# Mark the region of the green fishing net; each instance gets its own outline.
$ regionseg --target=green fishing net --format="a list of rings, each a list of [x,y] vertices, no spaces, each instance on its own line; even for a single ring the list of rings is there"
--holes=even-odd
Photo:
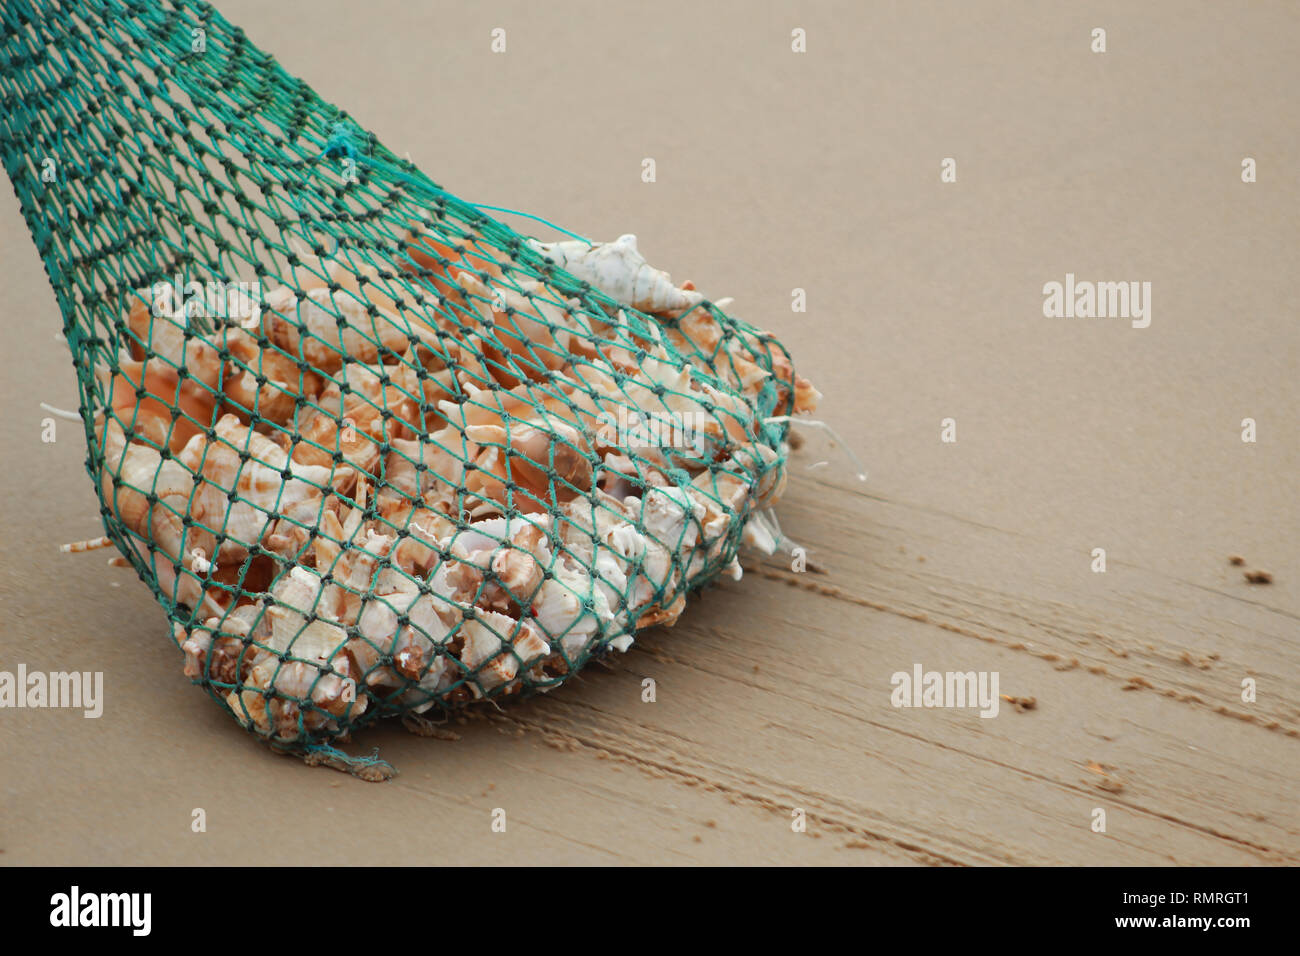
[[[360,726],[390,714],[420,721],[467,704],[553,689],[596,655],[627,648],[637,628],[675,622],[689,593],[736,564],[742,541],[771,553],[781,536],[767,509],[782,490],[790,415],[813,407],[816,391],[795,374],[783,346],[644,262],[631,235],[610,243],[528,237],[441,188],[285,70],[206,4],[141,0],[5,0],[0,48],[0,152],[62,311],[105,533],[164,606],[188,676],[268,743],[371,776],[388,775],[378,758],[349,758],[335,747]]]

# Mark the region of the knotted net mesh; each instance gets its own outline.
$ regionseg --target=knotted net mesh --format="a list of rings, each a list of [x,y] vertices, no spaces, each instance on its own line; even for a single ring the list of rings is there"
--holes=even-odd
[[[636,629],[675,621],[689,593],[734,564],[742,539],[770,551],[780,534],[761,515],[783,488],[789,418],[817,400],[780,344],[644,262],[631,235],[609,243],[531,238],[446,191],[288,73],[206,4],[148,0],[4,0],[0,62],[0,152],[61,308],[105,532],[166,609],[187,675],[271,744],[370,771],[377,761],[348,758],[332,746],[382,715],[413,715],[552,688],[609,648],[626,649]]]

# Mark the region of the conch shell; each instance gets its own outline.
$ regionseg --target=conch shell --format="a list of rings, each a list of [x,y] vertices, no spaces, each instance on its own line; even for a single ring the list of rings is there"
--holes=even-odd
[[[703,296],[695,291],[674,286],[668,273],[650,266],[638,249],[635,234],[626,234],[612,242],[590,244],[581,240],[566,240],[549,243],[528,239],[528,245],[544,257],[576,277],[589,283],[620,303],[646,313],[679,314],[703,302]]]

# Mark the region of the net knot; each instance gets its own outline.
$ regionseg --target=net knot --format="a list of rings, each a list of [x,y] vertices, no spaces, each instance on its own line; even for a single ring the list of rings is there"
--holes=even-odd
[[[360,154],[355,142],[355,132],[351,124],[344,122],[336,122],[331,127],[329,136],[322,151],[323,156],[327,158],[345,158],[354,160],[358,159]]]

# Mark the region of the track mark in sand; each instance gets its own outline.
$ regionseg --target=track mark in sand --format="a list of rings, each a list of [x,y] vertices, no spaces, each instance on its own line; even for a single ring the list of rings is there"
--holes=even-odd
[[[577,733],[555,729],[539,721],[511,714],[497,715],[497,719],[513,721],[524,728],[538,732],[548,745],[571,752],[590,751],[600,759],[615,759],[657,779],[674,779],[685,786],[698,787],[719,793],[732,802],[741,802],[764,809],[783,817],[788,816],[791,809],[807,801],[779,802],[771,797],[722,780],[696,773]],[[926,865],[967,866],[967,862],[920,845],[910,840],[874,831],[827,814],[804,808],[806,817],[831,832],[881,848],[891,847],[902,851],[916,862]]]
[[[810,478],[804,479],[822,492],[843,494],[852,499],[869,500],[890,508],[898,508],[911,513],[933,516],[1001,535],[1023,539],[1058,550],[1063,547],[1057,539],[976,520],[960,514],[920,503],[869,492],[859,487]],[[1228,591],[1137,563],[1113,559],[1110,563],[1113,568],[1128,568],[1158,577],[1169,582],[1196,589],[1296,620],[1300,620],[1300,614],[1239,593]],[[887,526],[899,534],[913,530],[907,522]],[[1270,584],[1273,576],[1267,572],[1261,572],[1269,577]]]
[[[579,846],[595,851],[618,860],[622,860],[623,856],[607,847],[595,844],[576,838],[562,831],[552,829],[516,816],[512,822],[517,826],[531,829]]]
[[[1206,825],[1195,823],[1182,818],[1150,808],[1131,804],[1124,800],[1116,799],[1113,793],[1108,799],[1114,804],[1138,813],[1159,819],[1256,852],[1272,862],[1283,862],[1294,864],[1300,861],[1300,855],[1280,850],[1220,831]],[[1120,789],[1124,788],[1121,782]]]
[[[1057,670],[1069,670],[1081,666],[1076,658],[1061,666],[1062,654],[1029,647],[1025,642],[1000,638],[954,623],[937,619],[927,612],[906,610],[846,592],[837,586],[804,580],[791,573],[777,570],[762,565],[742,564],[745,571],[826,597],[933,626],[945,631],[1028,654],[1055,665]],[[1124,681],[1123,690],[1151,690],[1180,703],[1203,707],[1221,716],[1225,716],[1294,738],[1300,738],[1300,729],[1285,726],[1278,720],[1236,710],[1222,704],[1216,705],[1193,693],[1158,687],[1145,677],[1137,676],[1121,678],[1109,671],[1104,665],[1094,664],[1082,668],[1088,673],[1116,681]]]
[[[1073,784],[1027,767],[1013,764],[980,754],[905,730],[896,731],[926,744],[974,760],[983,761],[1050,786],[1089,797],[1094,786],[1108,793],[1107,800],[1113,805],[1230,843],[1254,851],[1272,861],[1300,862],[1300,855],[1280,850],[1220,831],[1208,826],[1126,799],[1120,799],[1116,796],[1127,787],[1127,781],[1115,774],[1112,768],[1093,761],[1079,766],[1091,773],[1099,775],[1102,780],[1092,782],[1092,787]]]

